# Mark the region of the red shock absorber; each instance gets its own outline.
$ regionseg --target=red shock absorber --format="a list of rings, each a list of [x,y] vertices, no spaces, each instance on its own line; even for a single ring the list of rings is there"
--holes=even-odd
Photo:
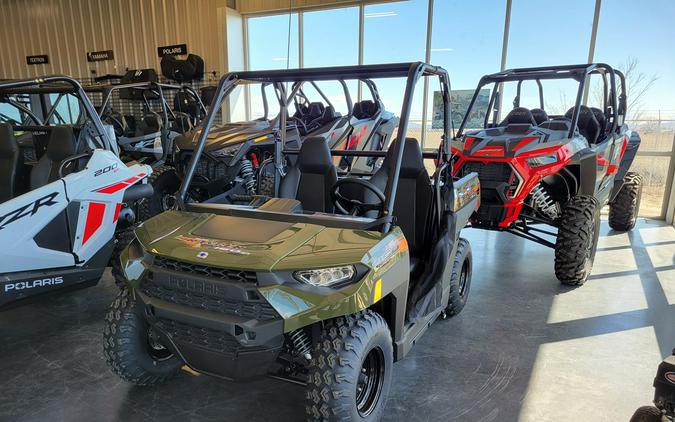
[[[252,164],[254,168],[258,168],[259,166],[259,162],[256,153],[251,153],[250,156],[252,163]]]

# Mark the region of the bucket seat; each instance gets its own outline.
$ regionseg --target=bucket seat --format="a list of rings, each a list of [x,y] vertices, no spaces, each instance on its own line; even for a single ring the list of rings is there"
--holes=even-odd
[[[45,154],[39,159],[35,167],[31,170],[30,179],[31,189],[36,189],[54,181],[59,179],[59,169],[63,161],[67,158],[76,155],[75,139],[72,128],[65,126],[54,126],[50,134],[49,139]],[[71,163],[71,165],[64,169],[64,176],[73,171],[74,163]]]
[[[9,123],[4,123],[0,125],[0,181],[0,203],[4,202],[14,197],[17,175],[20,162],[20,151],[18,143],[15,138],[13,128]]]
[[[280,188],[280,197],[296,199],[301,202],[304,210],[309,211],[332,213],[334,208],[331,196],[332,189],[337,180],[337,173],[327,143],[323,137],[308,137],[302,143],[296,163],[289,170],[281,181]]]
[[[430,178],[424,165],[422,153],[418,141],[414,138],[406,138],[404,148],[394,204],[393,215],[396,219],[396,225],[400,227],[404,234],[408,243],[411,264],[411,272],[415,272],[417,266],[426,249],[426,235],[432,197],[432,190]],[[399,144],[395,141],[390,147],[380,168],[373,174],[370,181],[384,193],[387,181],[393,173],[396,165],[396,152]],[[370,193],[366,193],[366,202],[373,203],[375,198],[368,198]]]

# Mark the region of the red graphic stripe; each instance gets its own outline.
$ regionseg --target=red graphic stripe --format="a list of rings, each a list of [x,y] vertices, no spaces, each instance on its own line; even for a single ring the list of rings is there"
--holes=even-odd
[[[146,175],[144,172],[139,174],[131,177],[123,181],[95,190],[95,192],[106,194],[111,194],[123,189],[135,183]]]
[[[88,208],[85,224],[84,234],[83,235],[82,244],[84,245],[97,230],[101,227],[106,206],[105,203],[90,202]]]
[[[113,223],[116,223],[118,220],[119,214],[121,210],[122,203],[117,203],[116,206],[113,218]]]

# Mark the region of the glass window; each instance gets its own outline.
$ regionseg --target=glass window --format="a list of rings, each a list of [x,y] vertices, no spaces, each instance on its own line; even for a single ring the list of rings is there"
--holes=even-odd
[[[254,17],[247,19],[248,37],[248,69],[255,70],[299,68],[298,37],[298,15],[295,13],[290,15],[290,41],[289,37],[289,14]]]
[[[538,0],[514,0],[512,4],[509,33],[509,40],[507,52],[507,68],[532,67],[551,65],[583,63],[587,62],[591,36],[595,2],[588,0],[570,0],[563,2],[553,2],[544,4]]]
[[[12,105],[5,103],[0,103],[0,123],[20,124],[22,121],[21,111]]]
[[[56,108],[50,119],[50,123],[58,125],[69,125],[76,124],[79,120],[81,112],[79,100],[75,96],[68,94],[49,94],[50,106]]]
[[[431,48],[431,63],[445,68],[450,74],[453,124],[457,128],[461,122],[481,75],[498,72],[500,68],[506,2],[502,0],[490,0],[478,2],[468,2],[460,0],[434,1]],[[440,144],[442,123],[437,119],[433,119],[433,115],[442,116],[442,111],[437,109],[443,104],[438,101],[434,102],[435,97],[440,99],[439,83],[432,83],[429,88],[427,130],[424,148],[435,148]],[[471,21],[475,24],[463,24]],[[490,92],[486,93],[489,99]]]
[[[428,7],[428,0],[411,0],[398,2],[364,6],[364,19],[363,60],[364,64],[389,63],[412,61],[424,61],[425,53]],[[375,81],[386,110],[391,111],[396,115],[400,115],[405,87],[405,79],[400,78]],[[423,85],[419,82],[415,88],[407,136],[414,137],[423,142],[421,138],[423,94]]]
[[[646,154],[655,151],[670,152],[675,134],[675,98],[673,87],[675,83],[675,56],[667,42],[675,39],[675,26],[672,21],[675,14],[675,3],[671,0],[655,0],[646,4],[625,0],[602,1],[596,44],[594,61],[606,63],[622,71],[626,75],[627,103],[627,125],[641,135],[640,154]],[[665,188],[668,172],[669,159],[644,155],[635,159],[631,169],[640,173],[645,180],[640,211],[641,215],[658,217],[661,213],[661,206],[664,201]]]
[[[317,67],[347,65],[354,65],[358,63],[358,57],[359,11],[358,7],[351,7],[308,12],[303,13],[303,67]]]

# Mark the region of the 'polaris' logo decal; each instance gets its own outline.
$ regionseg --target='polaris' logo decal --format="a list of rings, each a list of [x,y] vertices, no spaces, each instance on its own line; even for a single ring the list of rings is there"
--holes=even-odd
[[[668,372],[664,374],[665,379],[670,382],[670,383],[675,384],[675,372]]]
[[[0,231],[8,225],[27,216],[31,216],[37,213],[40,208],[57,204],[54,200],[58,194],[58,192],[53,192],[32,202],[18,208],[4,215],[0,216]]]
[[[62,284],[64,280],[62,276],[58,276],[56,277],[46,278],[42,279],[38,279],[30,281],[23,281],[12,283],[8,283],[4,285],[4,290],[5,292],[29,289],[40,287],[50,286]]]

